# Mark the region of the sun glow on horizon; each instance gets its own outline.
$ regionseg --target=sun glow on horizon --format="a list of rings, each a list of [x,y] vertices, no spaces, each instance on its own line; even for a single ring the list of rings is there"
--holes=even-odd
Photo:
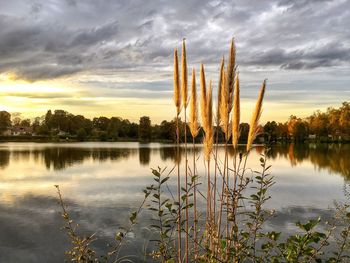
[[[146,92],[139,88],[134,91],[130,88],[123,88],[119,87],[114,89],[99,86],[99,84],[87,85],[79,82],[80,78],[72,79],[63,79],[45,80],[30,82],[20,79],[11,73],[0,74],[0,110],[5,110],[11,113],[21,113],[22,118],[32,118],[44,115],[50,108],[52,110],[61,109],[76,115],[83,115],[88,118],[103,116],[110,117],[120,117],[134,122],[138,122],[141,116],[149,116],[153,124],[159,123],[164,120],[172,120],[175,116],[175,111],[172,99],[172,91],[167,92],[166,97],[156,97],[140,98],[140,92]],[[303,101],[296,105],[295,103],[286,101],[273,101],[269,100],[269,94],[266,93],[261,123],[274,120],[280,122],[285,122],[288,118],[292,114],[302,118],[307,117],[317,110],[326,110],[329,105],[322,107],[311,102],[307,101]],[[241,98],[241,118],[242,122],[249,122],[251,113],[255,105],[255,98]],[[129,92],[129,97],[119,97],[119,94],[123,94],[125,91]]]

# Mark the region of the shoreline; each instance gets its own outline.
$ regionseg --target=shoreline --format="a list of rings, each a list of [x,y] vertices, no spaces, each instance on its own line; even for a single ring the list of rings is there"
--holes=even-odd
[[[75,143],[80,142],[78,143],[91,142],[107,142],[111,143],[116,142],[127,142],[150,143],[158,143],[173,144],[177,144],[171,140],[160,140],[158,139],[146,141],[140,140],[133,138],[119,138],[116,140],[99,140],[94,138],[83,140],[79,140],[74,137],[60,137],[38,136],[0,136],[0,143],[16,142],[51,143]],[[350,141],[346,140],[342,141],[337,141],[315,140],[306,140],[302,142],[295,141],[291,140],[286,141],[284,140],[279,140],[274,142],[266,143],[266,145],[294,144],[349,144]],[[265,145],[265,142],[257,142],[257,144]],[[242,141],[238,144],[246,144],[246,141]],[[198,144],[203,144],[200,140],[195,143]]]

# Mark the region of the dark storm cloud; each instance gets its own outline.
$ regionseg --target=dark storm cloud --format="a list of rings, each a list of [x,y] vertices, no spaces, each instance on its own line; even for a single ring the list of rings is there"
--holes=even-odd
[[[229,39],[233,36],[237,39],[238,49],[238,60],[243,68],[249,65],[249,69],[274,67],[284,70],[308,70],[318,68],[330,68],[340,66],[349,66],[350,31],[345,25],[350,24],[350,1],[303,0],[247,1],[173,1],[165,3],[158,1],[79,1],[75,0],[57,1],[2,1],[0,15],[0,72],[14,72],[18,77],[32,81],[67,76],[81,72],[94,72],[98,70],[115,70],[117,75],[119,69],[126,71],[142,71],[141,66],[148,65],[148,70],[155,67],[159,68],[171,65],[171,54],[174,47],[178,46],[183,37],[187,38],[188,49],[191,55],[189,61],[196,64],[202,61],[210,66],[218,64],[219,58],[226,52]]]
[[[340,43],[336,42],[332,42],[327,44],[320,47],[316,47],[307,49],[302,49],[294,50],[289,52],[283,49],[278,48],[252,54],[252,60],[245,62],[251,65],[268,66],[272,65],[279,66],[284,69],[311,69],[321,67],[328,67],[337,66],[348,63],[350,58],[350,47],[347,47]]]

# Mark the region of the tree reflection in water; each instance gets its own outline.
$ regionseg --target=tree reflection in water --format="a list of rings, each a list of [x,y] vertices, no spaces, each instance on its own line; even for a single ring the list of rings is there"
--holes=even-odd
[[[4,148],[0,150],[0,169],[4,169],[8,166],[10,162],[27,161],[32,159],[37,163],[42,162],[48,170],[62,170],[73,165],[80,164],[88,160],[103,162],[108,160],[115,161],[123,159],[127,159],[134,155],[139,154],[139,164],[146,166],[150,164],[152,155],[159,154],[162,161],[170,160],[174,162],[180,162],[183,157],[181,150],[179,160],[176,160],[175,148],[169,145],[157,148],[142,145],[140,148],[108,148],[52,147],[37,148],[25,150],[9,149]],[[349,156],[350,150],[350,145],[346,144],[282,144],[274,146],[268,153],[268,157],[272,159],[280,158],[289,159],[291,166],[296,166],[305,161],[312,163],[316,169],[325,169],[330,173],[336,173],[341,175],[350,180],[350,160]],[[263,146],[258,146],[254,150],[260,154],[263,150]],[[197,146],[196,151],[197,156],[201,153],[201,148]],[[230,149],[229,154],[233,154],[233,149]],[[191,148],[189,154],[193,154]]]
[[[278,146],[272,147],[271,151],[268,152],[268,157],[273,159],[280,158],[287,158],[290,162],[292,166],[296,166],[304,161],[308,161],[314,165],[315,169],[326,169],[330,173],[336,173],[342,175],[346,180],[350,180],[350,161],[349,157],[350,151],[350,145],[346,144],[283,144]]]

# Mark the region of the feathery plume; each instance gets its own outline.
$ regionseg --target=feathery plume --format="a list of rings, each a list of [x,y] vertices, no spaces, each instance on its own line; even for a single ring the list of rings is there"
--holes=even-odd
[[[213,117],[212,104],[212,82],[210,79],[209,85],[209,89],[207,97],[207,106],[208,124],[208,130],[212,130]]]
[[[182,64],[182,80],[181,85],[182,99],[182,103],[185,109],[186,107],[187,109],[188,99],[188,91],[187,70],[186,51],[185,40],[184,38],[182,45],[182,58],[181,56]]]
[[[221,121],[220,113],[221,97],[222,82],[222,78],[224,70],[224,57],[223,57],[221,62],[219,78],[218,87],[218,96],[217,113],[217,117],[216,121],[218,127],[219,126]]]
[[[207,109],[207,96],[206,85],[204,67],[202,63],[200,66],[200,81],[201,99],[200,103],[201,107],[201,112],[202,126],[204,130],[206,130],[208,122]]]
[[[235,150],[237,148],[239,136],[240,130],[239,132],[240,116],[240,91],[239,80],[239,76],[237,73],[235,80],[234,99],[233,105],[232,124],[232,144]]]
[[[228,65],[227,70],[227,80],[230,94],[231,93],[233,92],[234,81],[235,77],[235,72],[236,54],[236,50],[234,42],[234,39],[232,39],[230,48]]]
[[[181,110],[181,98],[180,100],[181,95],[180,86],[179,74],[178,59],[177,50],[175,47],[174,54],[174,102],[177,110],[177,114],[178,116]]]
[[[213,146],[213,120],[212,101],[212,82],[210,81],[209,85],[209,89],[207,97],[207,110],[206,108],[207,115],[207,125],[205,130],[204,147],[204,152],[205,158],[206,160],[210,160],[210,156]]]
[[[190,109],[190,116],[189,127],[193,138],[197,137],[199,130],[198,114],[197,101],[196,83],[195,74],[195,70],[196,69],[192,68],[192,77],[191,90]]]
[[[221,124],[222,131],[224,132],[226,140],[229,140],[228,136],[229,130],[228,132],[229,122],[229,92],[227,80],[227,77],[224,71],[222,71],[222,78],[221,83],[220,106],[219,110],[220,114]]]
[[[234,84],[236,69],[236,50],[234,42],[234,38],[233,40],[232,38],[231,43],[229,55],[229,61],[227,69],[227,83],[229,92],[229,96],[228,111],[230,113],[232,109],[233,105],[234,88]]]
[[[266,85],[266,80],[264,80],[259,94],[258,100],[257,100],[254,112],[252,116],[248,137],[247,145],[246,149],[248,153],[249,152],[251,148],[253,142],[257,135],[258,131],[258,125],[262,110],[262,105],[265,91]]]

